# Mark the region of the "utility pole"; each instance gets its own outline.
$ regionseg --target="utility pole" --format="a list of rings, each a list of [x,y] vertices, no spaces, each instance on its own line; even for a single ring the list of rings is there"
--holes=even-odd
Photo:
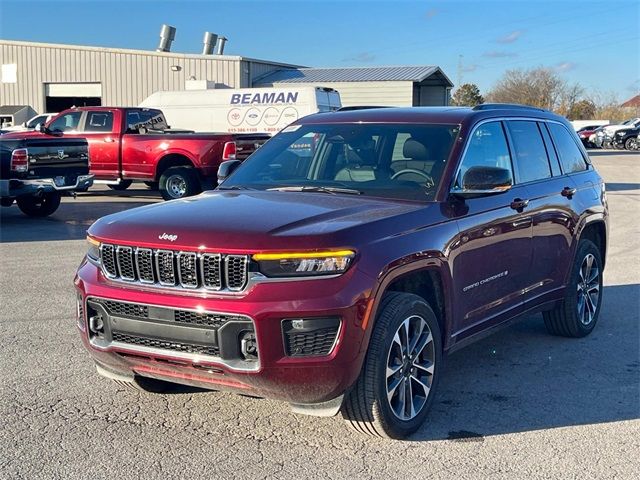
[[[459,54],[458,58],[457,77],[457,89],[458,87],[459,89],[462,84],[463,66],[463,55]]]

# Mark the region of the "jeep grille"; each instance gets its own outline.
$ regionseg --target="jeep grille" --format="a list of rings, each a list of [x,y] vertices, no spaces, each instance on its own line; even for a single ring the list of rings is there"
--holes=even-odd
[[[182,288],[192,290],[202,289],[206,290],[238,292],[246,288],[248,281],[248,255],[227,255],[215,253],[203,253],[102,244],[100,249],[102,270],[109,279],[157,286]]]

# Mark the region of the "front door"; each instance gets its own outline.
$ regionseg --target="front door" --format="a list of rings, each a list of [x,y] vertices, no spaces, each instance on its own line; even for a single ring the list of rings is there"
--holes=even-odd
[[[89,150],[91,165],[91,171],[98,178],[108,180],[114,180],[118,178],[120,173],[119,161],[120,147],[118,134],[114,132],[114,112],[106,110],[90,110],[86,112],[82,134],[86,139],[89,144]]]
[[[454,295],[458,300],[454,306],[454,338],[459,341],[521,312],[524,307],[524,288],[527,282],[532,252],[531,242],[532,230],[532,221],[526,204],[529,194],[526,186],[514,185],[510,190],[489,196],[467,199],[457,207],[459,238],[457,244],[451,251]],[[472,133],[456,178],[458,183],[469,168],[475,166],[489,166],[509,169],[513,173],[511,157],[502,121],[493,121],[479,125]]]

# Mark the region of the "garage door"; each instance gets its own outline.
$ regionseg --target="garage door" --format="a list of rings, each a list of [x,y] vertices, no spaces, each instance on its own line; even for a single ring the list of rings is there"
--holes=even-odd
[[[101,88],[101,83],[47,83],[45,86],[45,95],[49,97],[102,97]]]

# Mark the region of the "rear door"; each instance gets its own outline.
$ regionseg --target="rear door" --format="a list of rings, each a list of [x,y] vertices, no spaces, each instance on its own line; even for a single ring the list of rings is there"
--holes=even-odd
[[[570,255],[572,232],[577,220],[572,211],[572,196],[567,194],[575,187],[571,179],[561,173],[557,157],[544,123],[535,121],[511,120],[508,124],[513,146],[516,178],[518,182],[527,186],[529,193],[529,201],[528,210],[533,220],[532,233],[532,260],[525,288],[525,301],[539,303],[557,298],[564,283],[564,275],[571,261]]]
[[[452,270],[455,296],[459,299],[454,304],[454,335],[460,340],[520,313],[524,305],[523,290],[527,282],[531,259],[531,217],[526,205],[521,208],[519,201],[528,199],[527,186],[515,184],[509,191],[492,195],[466,199],[459,209],[458,225],[460,233],[458,245],[452,246]],[[481,124],[472,132],[456,177],[458,187],[465,172],[472,166],[489,166],[509,169],[513,173],[511,154],[502,122],[497,120]]]

